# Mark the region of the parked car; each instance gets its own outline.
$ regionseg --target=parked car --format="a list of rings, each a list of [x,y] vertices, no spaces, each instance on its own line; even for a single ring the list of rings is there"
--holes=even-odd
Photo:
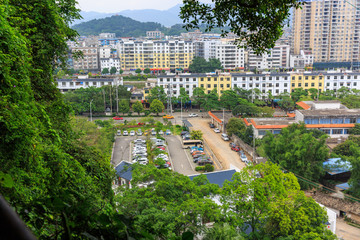
[[[120,136],[121,136],[121,130],[117,130],[117,135]]]
[[[161,129],[159,132],[159,135],[163,135],[164,133]]]
[[[229,141],[230,140],[227,134],[223,133],[224,134],[221,134],[222,139],[225,141]]]
[[[190,148],[190,152],[191,151],[199,150],[201,151],[205,150],[201,147],[197,146],[193,146]]]
[[[128,132],[129,131],[125,130],[124,129],[123,136],[128,136]]]
[[[237,145],[233,142],[229,142],[231,143],[229,144],[231,148],[236,146]]]
[[[198,154],[193,155],[193,158],[196,158],[207,155],[204,153],[200,153]]]
[[[138,129],[137,134],[138,136],[142,136],[143,134],[142,130],[140,129]]]
[[[186,135],[182,136],[183,140],[190,140],[191,139],[191,135]]]
[[[239,146],[233,146],[235,147],[231,147],[231,150],[238,152],[240,151],[240,150]]]
[[[215,128],[215,125],[213,123],[209,123],[210,128]]]
[[[209,164],[213,165],[213,162],[209,159],[203,159],[205,160],[200,160],[197,162],[200,166],[203,165]]]
[[[164,119],[174,119],[174,116],[168,115],[163,116]]]
[[[192,152],[191,153],[192,157],[193,156],[197,154],[203,153],[203,151],[197,150]]]
[[[166,131],[166,135],[171,135],[171,133],[170,129],[167,129]]]
[[[130,136],[135,136],[135,131],[133,130],[131,131],[130,132]]]
[[[123,120],[123,118],[118,116],[113,117],[114,120]]]
[[[157,146],[156,148],[160,149],[164,151],[165,151],[165,147],[161,146]]]
[[[135,142],[133,143],[145,143],[146,141],[142,139],[137,139],[133,141]]]
[[[189,134],[191,134],[187,131],[182,131],[181,133],[181,137],[182,136]]]
[[[220,133],[220,129],[219,128],[215,128],[213,131],[216,133]]]
[[[192,113],[191,114],[190,112],[189,117],[198,117],[198,114]]]
[[[241,153],[240,154],[240,159],[244,162],[248,161],[248,160],[245,154],[243,152]]]
[[[156,133],[155,129],[152,129],[151,131],[151,135],[156,135]]]
[[[211,159],[206,156],[200,156],[202,157],[194,158],[193,161],[194,163],[198,163],[200,161],[205,160],[209,160]]]

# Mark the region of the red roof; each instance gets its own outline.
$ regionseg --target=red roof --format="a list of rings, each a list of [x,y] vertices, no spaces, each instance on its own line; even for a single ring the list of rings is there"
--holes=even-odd
[[[208,113],[208,114],[217,121],[217,122],[222,123],[222,122],[217,116],[210,112],[212,111],[209,111]]]
[[[243,119],[246,125],[247,126],[251,125],[250,124],[245,117],[244,119]]]
[[[307,110],[311,107],[308,105],[304,102],[297,102],[296,104],[306,110]]]
[[[292,117],[291,118],[295,117],[295,113],[287,113],[288,117]]]

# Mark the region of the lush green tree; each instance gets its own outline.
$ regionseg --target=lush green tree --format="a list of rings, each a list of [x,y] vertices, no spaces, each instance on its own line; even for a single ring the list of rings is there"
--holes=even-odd
[[[160,100],[156,99],[155,99],[151,102],[150,106],[150,110],[152,113],[156,113],[157,117],[161,111],[162,113],[164,109],[165,108],[163,104]]]
[[[157,86],[151,89],[149,94],[148,99],[150,103],[154,100],[156,99],[162,101],[160,102],[165,103],[166,101],[167,96],[163,87],[161,86]]]
[[[109,69],[108,68],[104,68],[102,71],[103,76],[104,75],[109,74]]]
[[[113,66],[112,68],[111,66],[110,73],[112,75],[116,74],[117,70],[116,67]]]
[[[138,69],[135,70],[135,73],[139,74],[143,71],[142,70],[138,68]]]
[[[220,61],[217,59],[209,59],[209,61],[206,61],[204,58],[200,57],[194,57],[191,64],[189,66],[189,70],[193,73],[204,73],[213,72],[218,69],[222,69],[222,67]]]
[[[133,111],[137,112],[138,114],[139,116],[140,114],[140,113],[144,112],[144,109],[142,103],[140,101],[136,101],[132,106]]]
[[[129,101],[124,99],[120,101],[119,104],[119,112],[122,112],[124,116],[126,112],[127,113],[128,113],[130,109],[129,102]]]
[[[246,127],[244,123],[243,119],[239,118],[230,118],[227,124],[226,125],[226,130],[229,135],[230,136],[234,134],[238,136],[241,136],[243,132],[244,132]]]
[[[193,89],[193,92],[192,101],[194,105],[199,105],[199,108],[203,107],[204,104],[206,100],[206,97],[205,90],[206,89],[197,87]]]
[[[257,116],[260,112],[260,108],[257,107],[250,103],[246,103],[248,104],[242,104],[235,107],[232,112],[234,116]]]
[[[215,223],[211,228],[207,228],[205,231],[204,237],[201,239],[206,240],[245,240],[245,234],[238,230],[234,227],[231,225],[227,223]]]
[[[243,41],[246,41],[246,47],[253,49],[258,54],[262,53],[275,46],[275,42],[283,35],[283,28],[290,14],[290,9],[300,7],[302,3],[294,0],[289,1],[285,0],[266,2],[241,2],[233,0],[229,1],[224,1],[216,0],[213,4],[203,3],[196,1],[184,0],[184,5],[181,7],[180,16],[184,21],[186,30],[193,29],[198,29],[202,24],[206,26],[206,31],[210,31],[215,27],[220,27],[224,36],[229,32],[235,33],[238,37],[237,41],[238,45],[243,45]],[[229,29],[224,28],[229,26]]]
[[[350,133],[348,134],[359,135],[360,135],[360,124],[355,124],[355,127],[354,128],[350,128],[348,132]]]
[[[274,135],[269,132],[262,140],[265,151],[270,161],[278,164],[285,169],[313,181],[317,181],[324,175],[323,162],[329,157],[329,151],[325,143],[327,136],[325,135],[317,139],[312,134],[307,132],[304,124],[293,124],[288,127],[281,130],[281,134]],[[301,182],[301,187],[307,188],[308,184]]]
[[[251,99],[251,90],[247,90],[242,88],[236,87],[234,87],[234,91],[238,94],[239,97],[246,100],[251,101],[252,97]]]
[[[220,97],[220,101],[223,107],[229,110],[234,109],[237,105],[246,103],[247,101],[245,100],[240,98],[236,92],[237,91],[231,90],[225,90]]]
[[[191,138],[191,139],[196,140],[202,140],[203,134],[201,130],[194,130],[190,132]]]
[[[310,98],[311,96],[312,100],[315,100],[317,97],[319,93],[319,90],[315,88],[312,88],[308,89],[309,94],[310,92]]]
[[[124,71],[121,69],[119,70],[119,74],[123,74]]]
[[[352,156],[348,158],[351,164],[351,176],[349,180],[349,184],[350,188],[348,190],[349,193],[354,196],[358,198],[360,197],[360,148],[358,144],[356,147],[354,143],[350,148],[351,153],[352,151]]]
[[[275,111],[276,110],[271,107],[263,106],[265,107],[261,107],[257,108],[259,109],[259,115],[261,115],[263,117],[273,117]]]
[[[178,98],[181,99],[181,100],[184,106],[184,103],[189,102],[190,99],[188,93],[187,93],[185,88],[181,87],[180,89],[180,93]]]
[[[185,232],[189,231],[195,234],[201,233],[205,222],[213,221],[217,219],[219,212],[219,206],[206,196],[210,196],[219,192],[219,187],[213,184],[209,184],[206,177],[202,176],[192,181],[186,176],[177,173],[172,171],[156,169],[154,166],[147,166],[133,165],[132,189],[121,188],[116,200],[119,212],[127,217],[132,224],[133,231],[138,233],[145,232],[149,233],[155,236],[159,239],[173,239],[180,236]],[[140,187],[139,184],[144,184],[148,187]]]
[[[307,239],[336,239],[336,236],[331,233],[326,227],[327,217],[326,211],[311,198],[306,197],[304,192],[300,191],[300,187],[295,176],[291,173],[284,173],[276,164],[268,163],[248,167],[239,172],[234,174],[232,182],[226,182],[223,187],[220,198],[224,215],[224,221],[231,226],[244,232],[249,229],[251,233],[246,236],[246,239],[302,239],[305,235]]]
[[[145,68],[143,72],[146,74],[148,74],[152,71],[148,68]]]
[[[284,110],[286,113],[294,109],[294,101],[289,97],[283,97],[278,103],[278,104],[282,110]]]
[[[219,97],[217,93],[217,89],[215,88],[213,89],[212,89],[210,93],[205,95],[205,101],[203,105],[203,108],[207,111],[211,110],[215,108],[219,108],[220,106]]]
[[[350,96],[346,96],[346,97],[341,99],[341,103],[345,105],[347,107],[352,109],[353,108],[360,108],[360,96],[352,95],[348,95]]]
[[[301,88],[296,88],[293,90],[295,91],[290,94],[292,99],[294,102],[298,102],[302,96],[308,96],[308,92]]]

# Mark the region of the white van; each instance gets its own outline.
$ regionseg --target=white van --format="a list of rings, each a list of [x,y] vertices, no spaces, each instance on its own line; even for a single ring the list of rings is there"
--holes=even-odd
[[[229,141],[229,138],[227,134],[223,133],[222,132],[221,137],[224,141]]]

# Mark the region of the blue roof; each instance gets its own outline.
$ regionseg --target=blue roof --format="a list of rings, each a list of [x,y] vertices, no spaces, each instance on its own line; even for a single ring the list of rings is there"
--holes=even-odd
[[[132,164],[124,161],[123,160],[120,164],[115,167],[116,174],[120,177],[129,181],[133,180],[132,179]]]
[[[346,183],[344,183],[336,185],[336,187],[340,188],[344,190],[346,190],[350,188],[349,184],[348,183],[347,181]]]
[[[225,181],[225,180],[232,181],[232,177],[233,175],[236,171],[232,169],[233,170],[216,171],[218,172],[204,173],[205,177],[206,176],[210,183],[216,184],[220,186],[218,187],[222,187]],[[188,177],[192,180],[196,177],[202,175],[200,174],[195,174],[197,175],[192,175]]]
[[[323,166],[326,172],[327,171],[330,175],[334,175],[342,173],[349,172],[351,169],[351,163],[340,158],[331,158],[329,159],[323,163]]]

